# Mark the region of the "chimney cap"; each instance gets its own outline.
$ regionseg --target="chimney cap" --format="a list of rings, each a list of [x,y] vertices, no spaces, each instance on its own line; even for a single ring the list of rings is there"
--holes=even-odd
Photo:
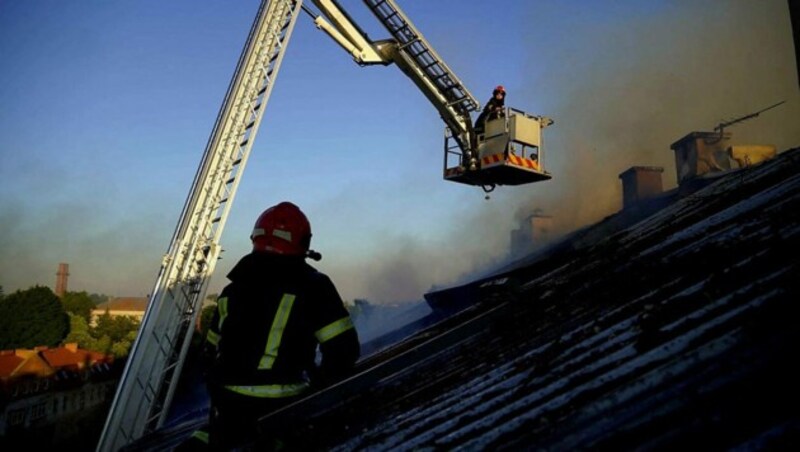
[[[627,177],[629,173],[650,172],[654,172],[661,173],[665,170],[663,167],[655,166],[634,166],[619,174],[620,179]]]
[[[684,142],[697,139],[707,139],[711,138],[716,139],[728,139],[732,136],[730,132],[723,132],[721,135],[720,132],[715,131],[711,132],[695,131],[689,133],[672,144],[670,148],[675,151],[683,147]]]

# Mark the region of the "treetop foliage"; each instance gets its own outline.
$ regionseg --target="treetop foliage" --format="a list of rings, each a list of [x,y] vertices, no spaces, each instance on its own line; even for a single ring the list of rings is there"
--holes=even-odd
[[[91,322],[91,316],[92,310],[96,308],[96,305],[88,293],[84,291],[78,292],[71,292],[67,291],[63,296],[61,300],[66,311],[72,314],[79,315],[84,318],[87,322]]]
[[[0,349],[33,348],[37,346],[56,346],[65,338],[69,330],[69,318],[60,300],[48,287],[40,286],[35,286],[26,290],[19,290],[0,299]]]

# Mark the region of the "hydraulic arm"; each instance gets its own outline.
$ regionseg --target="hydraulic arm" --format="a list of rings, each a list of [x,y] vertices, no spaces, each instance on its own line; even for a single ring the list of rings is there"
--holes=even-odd
[[[493,190],[496,185],[516,185],[550,179],[550,175],[543,170],[541,129],[553,123],[549,118],[531,115],[516,109],[509,109],[485,130],[490,132],[475,133],[470,113],[480,109],[477,101],[400,8],[394,0],[364,0],[365,4],[390,33],[391,39],[370,41],[335,0],[312,0],[323,15],[317,16],[306,8],[319,29],[324,31],[361,65],[394,64],[407,75],[437,110],[445,123],[444,176],[447,180],[480,186],[487,192]]]
[[[343,10],[335,0],[312,0],[329,22],[317,15],[314,20],[317,27],[326,32],[361,65],[378,64],[386,65],[394,63],[410,78],[437,110],[457,141],[459,146],[464,153],[470,153],[470,135],[472,128],[470,113],[478,109],[480,105],[477,101],[393,0],[364,0],[367,6],[394,38],[371,42]]]

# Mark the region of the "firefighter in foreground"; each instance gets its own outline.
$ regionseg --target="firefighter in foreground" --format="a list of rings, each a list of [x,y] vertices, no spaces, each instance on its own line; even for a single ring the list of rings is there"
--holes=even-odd
[[[218,307],[207,334],[208,382],[211,404],[208,433],[197,431],[189,443],[206,443],[211,449],[225,450],[245,444],[255,444],[260,448],[268,444],[259,444],[265,438],[257,438],[257,422],[260,417],[297,399],[312,386],[321,386],[348,373],[360,355],[359,341],[352,322],[334,285],[329,278],[306,263],[311,237],[310,223],[300,209],[292,203],[283,202],[264,211],[257,220],[252,235],[253,251],[238,262],[228,275],[231,282],[222,292],[218,300]],[[318,344],[321,354],[319,367],[314,363]]]

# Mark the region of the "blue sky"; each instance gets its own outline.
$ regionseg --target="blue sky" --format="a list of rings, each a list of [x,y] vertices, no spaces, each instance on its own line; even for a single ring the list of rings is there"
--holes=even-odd
[[[508,87],[507,105],[556,119],[546,132],[545,165],[555,178],[548,182],[518,187],[500,187],[487,202],[479,189],[441,180],[443,123],[427,101],[396,67],[358,67],[304,15],[298,20],[223,237],[224,254],[212,282],[212,291],[224,285],[224,274],[249,249],[248,236],[254,220],[264,208],[287,199],[304,208],[315,232],[312,246],[325,256],[317,267],[331,275],[345,298],[368,298],[379,303],[417,299],[432,286],[451,284],[464,274],[506,258],[510,234],[521,215],[538,207],[553,215],[560,231],[567,231],[616,211],[622,202],[618,174],[633,165],[663,165],[665,186],[676,185],[670,144],[692,130],[708,130],[722,120],[740,116],[784,99],[786,105],[732,129],[735,143],[773,143],[781,150],[800,145],[800,101],[786,1],[543,1],[413,0],[399,2],[411,19],[482,104],[497,83]],[[0,251],[0,283],[6,293],[36,284],[53,286],[59,261],[70,263],[70,289],[137,297],[150,292],[257,7],[259,1],[202,1],[0,0]],[[388,36],[360,1],[341,2],[373,39]]]

